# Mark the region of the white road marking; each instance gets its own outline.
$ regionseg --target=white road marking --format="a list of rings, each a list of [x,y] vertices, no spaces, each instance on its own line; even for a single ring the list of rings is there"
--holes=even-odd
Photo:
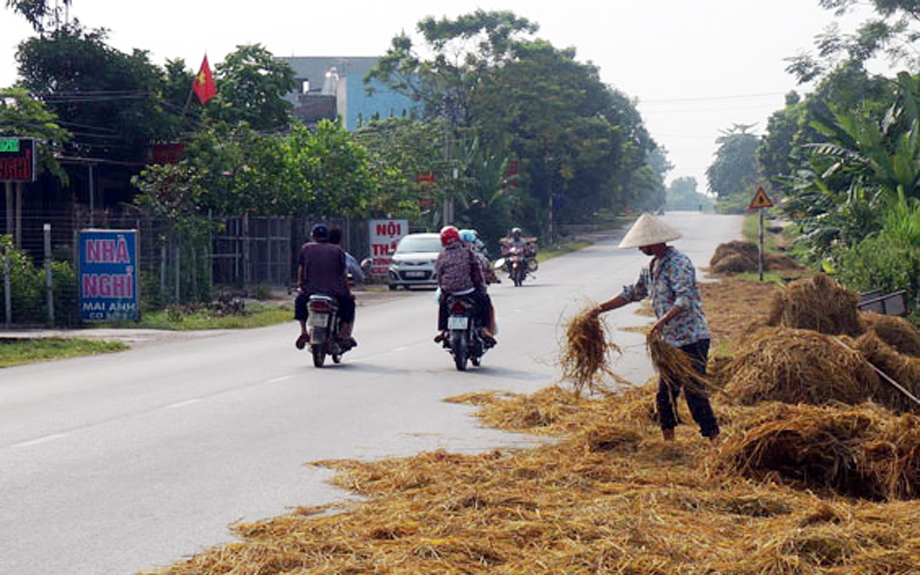
[[[202,401],[199,397],[198,399],[192,399],[180,402],[175,403],[167,406],[167,408],[171,409],[183,407]]]
[[[289,379],[291,379],[295,376],[291,375],[286,375],[288,376],[283,376],[271,379],[266,382],[269,383],[274,383],[282,381]]]
[[[31,446],[40,444],[48,442],[65,437],[68,434],[53,434],[44,437],[33,440],[23,442],[13,445],[13,447],[18,448]]]
[[[404,351],[409,348],[406,346],[402,346],[393,349],[392,352],[399,352]]]

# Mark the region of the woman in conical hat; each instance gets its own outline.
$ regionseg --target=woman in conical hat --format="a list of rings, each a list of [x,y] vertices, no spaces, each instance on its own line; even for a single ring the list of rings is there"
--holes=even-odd
[[[711,338],[696,283],[695,270],[690,258],[666,243],[681,238],[681,234],[662,221],[646,213],[639,217],[619,244],[619,248],[637,248],[653,260],[642,270],[636,284],[625,286],[616,297],[600,304],[593,312],[598,315],[650,296],[657,320],[651,329],[668,343],[686,353],[696,370],[704,376]],[[666,440],[674,440],[674,428],[677,424],[676,402],[682,386],[691,413],[703,436],[715,441],[719,434],[719,428],[707,396],[699,387],[667,382],[661,377],[657,397],[659,422]]]

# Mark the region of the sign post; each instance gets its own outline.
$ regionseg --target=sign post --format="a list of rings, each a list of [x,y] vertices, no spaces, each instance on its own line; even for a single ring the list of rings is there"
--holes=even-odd
[[[0,137],[0,181],[5,183],[7,214],[6,233],[13,235],[15,247],[21,247],[21,218],[22,184],[36,181],[36,143],[34,139],[14,137]],[[13,186],[15,182],[15,209],[14,211]],[[13,220],[15,212],[15,224]]]
[[[86,321],[140,320],[139,310],[138,277],[139,272],[137,230],[97,230],[92,229],[79,231],[79,272],[80,302],[81,318]]]
[[[369,231],[369,245],[371,261],[370,275],[380,277],[386,277],[389,270],[389,265],[397,244],[402,237],[408,233],[408,221],[404,219],[374,219],[368,221]]]
[[[768,208],[774,205],[762,187],[759,187],[749,206],[748,210],[755,209],[759,209],[759,259],[758,264],[759,276],[759,280],[763,282],[764,268],[764,208]]]

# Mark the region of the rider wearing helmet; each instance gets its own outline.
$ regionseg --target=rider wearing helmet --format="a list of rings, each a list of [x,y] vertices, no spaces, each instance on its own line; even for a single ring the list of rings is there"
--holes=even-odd
[[[313,226],[311,233],[311,241],[302,245],[299,255],[299,280],[300,292],[295,300],[295,319],[300,322],[301,332],[295,344],[298,349],[303,349],[309,340],[306,324],[307,316],[307,302],[311,294],[321,293],[335,297],[338,303],[340,321],[340,335],[345,345],[352,347],[358,343],[350,336],[355,316],[355,302],[348,287],[345,252],[338,246],[329,242],[329,230],[325,224],[320,223]]]
[[[485,283],[480,265],[473,253],[461,240],[459,231],[453,226],[445,226],[439,231],[443,248],[434,264],[440,290],[438,324],[439,333],[435,338],[436,343],[442,341],[447,337],[447,325],[448,311],[446,303],[448,294],[469,293],[476,299],[477,307],[480,312],[480,325],[486,326],[491,323],[492,309],[491,302],[485,291]],[[494,337],[490,328],[482,327],[481,336],[489,343],[494,344]]]
[[[491,264],[481,248],[483,244],[478,238],[476,231],[472,229],[464,229],[459,231],[459,235],[462,243],[471,250],[476,260],[480,266],[484,282],[483,297],[489,300],[488,305],[491,310],[488,326],[493,335],[497,332],[495,322],[494,309],[487,291],[487,287],[489,283],[499,283]]]

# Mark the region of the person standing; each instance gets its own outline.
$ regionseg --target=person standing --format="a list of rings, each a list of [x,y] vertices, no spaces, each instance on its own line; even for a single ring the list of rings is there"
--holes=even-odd
[[[661,336],[665,342],[685,353],[696,371],[705,376],[711,337],[696,282],[695,269],[690,259],[666,243],[681,237],[677,231],[649,214],[643,214],[633,225],[619,244],[619,248],[637,248],[652,259],[649,265],[643,268],[636,283],[625,286],[617,296],[598,305],[593,311],[596,316],[650,296],[657,320],[650,331]],[[721,432],[705,391],[695,382],[670,382],[661,377],[656,398],[660,426],[666,441],[674,440],[674,429],[679,422],[676,413],[677,401],[682,388],[690,411],[703,436],[715,442]]]
[[[355,317],[355,301],[351,295],[346,276],[346,262],[345,253],[339,246],[329,243],[329,230],[325,224],[315,224],[312,229],[310,242],[303,244],[299,254],[298,276],[300,291],[295,300],[295,318],[300,324],[300,334],[295,343],[296,349],[304,349],[309,339],[306,323],[308,314],[307,305],[310,295],[320,293],[334,297],[338,303],[340,323],[340,340],[350,348],[358,344],[351,335],[352,327]]]

